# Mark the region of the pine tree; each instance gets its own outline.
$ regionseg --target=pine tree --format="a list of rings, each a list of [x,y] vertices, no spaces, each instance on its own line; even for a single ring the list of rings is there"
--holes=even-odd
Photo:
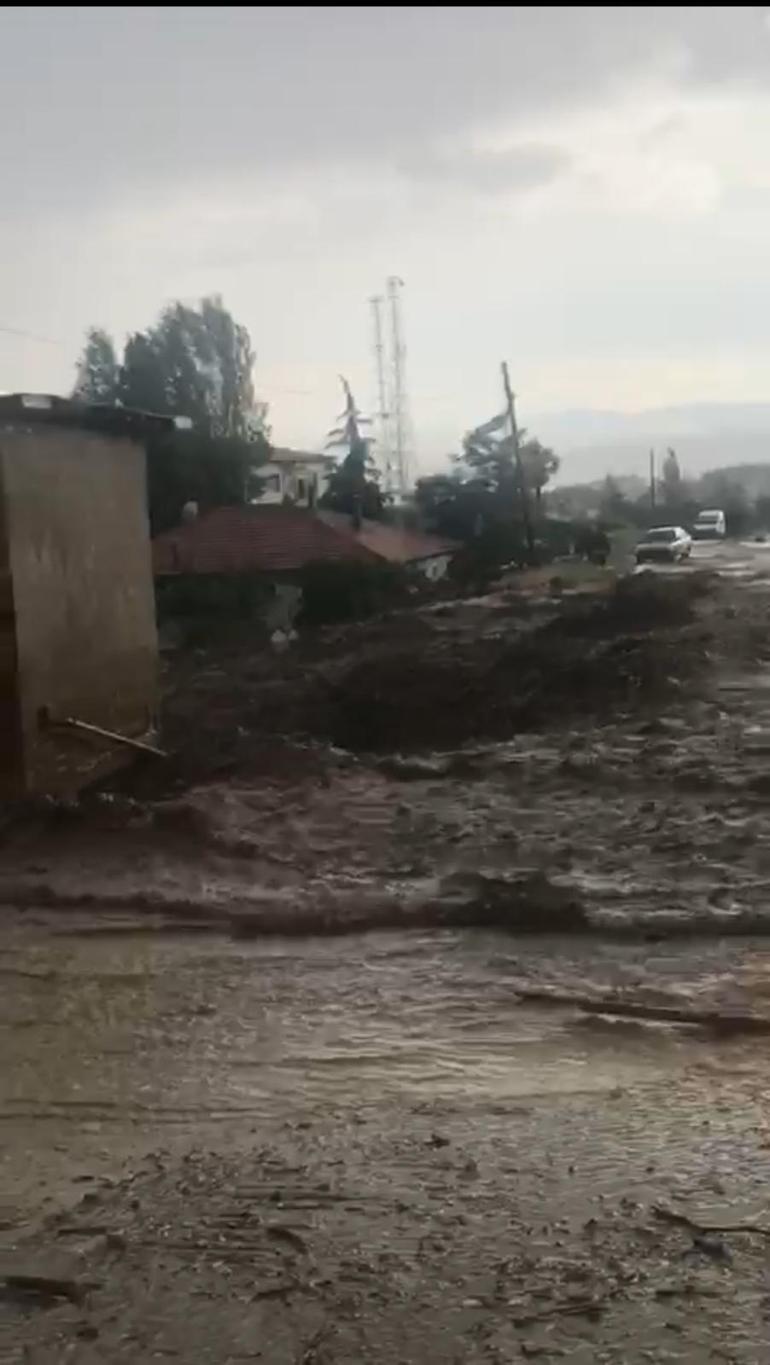
[[[376,472],[370,449],[371,442],[361,431],[362,418],[347,380],[340,376],[345,398],[345,409],[338,419],[339,425],[329,433],[328,448],[342,448],[345,453],[340,465],[331,475],[322,502],[322,506],[351,516],[359,524],[362,517],[381,518],[384,510],[384,501],[376,476]]]

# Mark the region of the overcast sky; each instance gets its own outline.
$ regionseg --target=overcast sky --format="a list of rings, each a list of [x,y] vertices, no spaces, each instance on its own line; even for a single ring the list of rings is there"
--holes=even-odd
[[[472,8],[412,7],[179,8],[6,8],[0,11],[0,325],[35,337],[0,330],[0,389],[68,390],[82,332],[90,322],[105,326],[118,339],[148,323],[166,300],[220,292],[257,347],[257,389],[270,403],[274,437],[280,444],[318,444],[339,408],[337,372],[348,373],[363,407],[373,403],[369,298],[392,272],[403,277],[409,384],[418,451],[426,468],[499,405],[499,361],[509,359],[523,419],[546,410],[585,406],[631,410],[698,399],[765,399],[770,391],[770,24],[763,7]]]

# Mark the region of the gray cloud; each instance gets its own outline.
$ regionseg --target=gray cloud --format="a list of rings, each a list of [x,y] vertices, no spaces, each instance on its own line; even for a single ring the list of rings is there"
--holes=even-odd
[[[59,339],[59,348],[0,333],[0,387],[65,387],[84,326],[100,320],[118,335],[147,323],[164,299],[219,289],[252,332],[264,374],[292,395],[273,411],[282,441],[321,438],[337,405],[336,372],[350,371],[365,397],[368,369],[366,298],[393,269],[405,277],[410,374],[421,441],[438,453],[499,401],[499,358],[508,355],[532,404],[673,402],[683,385],[747,389],[764,383],[770,358],[770,316],[752,297],[753,281],[763,279],[770,218],[759,93],[770,90],[770,29],[756,7],[292,7],[159,7],[0,9],[0,167],[5,191],[0,219],[0,324]],[[727,99],[703,115],[713,91]],[[314,389],[304,408],[295,390]]]
[[[412,7],[258,7],[8,8],[0,13],[0,161],[17,204],[65,206],[181,183],[221,182],[232,176],[274,177],[294,168],[334,164],[378,167],[493,122],[518,123],[563,107],[601,101],[638,74],[675,68],[684,81],[765,80],[770,74],[770,37],[760,10],[680,7],[489,7]]]
[[[522,192],[548,183],[572,165],[572,159],[560,148],[543,144],[523,144],[501,151],[459,150],[443,153],[427,150],[402,157],[398,169],[422,186],[440,184],[492,195]]]

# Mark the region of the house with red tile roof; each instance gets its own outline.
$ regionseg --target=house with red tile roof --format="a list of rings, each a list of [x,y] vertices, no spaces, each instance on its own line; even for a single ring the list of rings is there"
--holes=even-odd
[[[371,561],[374,557],[351,537],[343,536],[308,510],[293,507],[248,504],[216,508],[156,537],[153,542],[153,567],[156,576],[181,575],[261,574],[271,578],[279,578],[297,573],[310,563],[349,561]]]
[[[360,519],[358,526],[354,526],[352,518],[343,514],[320,510],[318,516],[327,525],[335,529],[378,558],[392,564],[416,569],[427,578],[436,581],[444,576],[452,557],[460,548],[458,543],[423,531],[368,519]]]
[[[355,529],[350,516],[291,507],[250,504],[216,508],[156,537],[153,543],[153,565],[156,576],[201,574],[260,574],[273,579],[291,577],[309,564],[336,562],[384,562],[401,566],[413,566],[430,579],[442,578],[457,545],[425,533],[365,520]]]

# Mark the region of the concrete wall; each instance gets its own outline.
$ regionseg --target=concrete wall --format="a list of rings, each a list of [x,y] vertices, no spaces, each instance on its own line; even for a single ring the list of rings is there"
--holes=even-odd
[[[137,738],[153,728],[157,710],[157,649],[143,448],[126,438],[32,423],[0,429],[0,481],[8,564],[12,583],[19,724],[23,747],[24,785],[27,791],[69,791],[98,774],[123,752],[66,731],[41,730],[40,717],[45,708],[53,718],[72,716]]]
[[[3,486],[0,480],[0,797],[15,795],[23,784],[23,769],[17,667],[17,660],[13,587],[10,569]]]

